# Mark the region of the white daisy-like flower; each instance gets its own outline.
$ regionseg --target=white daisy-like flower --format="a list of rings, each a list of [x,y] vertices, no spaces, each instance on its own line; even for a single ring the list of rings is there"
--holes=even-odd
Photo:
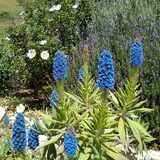
[[[25,109],[25,106],[23,104],[19,104],[16,108],[17,113],[23,113]]]
[[[77,9],[79,5],[77,2],[76,4],[72,6],[73,9]]]
[[[49,53],[46,49],[46,51],[42,51],[40,55],[43,60],[47,60],[49,57]]]
[[[27,53],[27,57],[31,59],[33,59],[36,55],[36,50],[34,49],[30,49]]]
[[[0,122],[1,122],[6,113],[6,112],[5,108],[0,106]]]
[[[59,11],[61,9],[61,5],[59,4],[57,5],[53,5],[49,10],[49,12]]]
[[[41,45],[45,45],[47,42],[47,40],[42,40],[38,43]]]

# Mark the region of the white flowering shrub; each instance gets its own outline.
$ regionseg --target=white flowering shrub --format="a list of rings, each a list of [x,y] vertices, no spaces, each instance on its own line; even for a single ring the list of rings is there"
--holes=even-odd
[[[51,78],[51,68],[52,58],[56,50],[59,49],[64,51],[68,54],[74,53],[75,49],[79,44],[81,38],[86,38],[87,34],[87,29],[92,16],[92,2],[88,0],[79,0],[81,1],[71,0],[66,1],[64,0],[59,1],[45,0],[44,1],[38,0],[34,1],[30,1],[26,4],[27,5],[23,4],[25,10],[20,15],[23,20],[21,24],[11,27],[8,32],[8,37],[10,40],[8,42],[12,52],[16,55],[20,55],[24,60],[27,66],[27,70],[32,74],[31,79],[29,79],[31,88],[40,88],[48,82]]]

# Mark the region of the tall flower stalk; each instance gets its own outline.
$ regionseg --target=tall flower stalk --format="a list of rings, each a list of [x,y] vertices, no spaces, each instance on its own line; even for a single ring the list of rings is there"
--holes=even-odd
[[[58,96],[55,97],[57,102],[58,100],[60,104],[61,99],[63,99],[64,93],[64,81],[67,79],[68,75],[69,66],[68,63],[68,59],[67,54],[66,56],[64,52],[58,50],[55,54],[55,57],[53,59],[53,77],[56,81],[56,90],[58,91],[56,91]],[[52,97],[50,101],[52,104],[52,99],[53,101]],[[56,92],[51,92],[54,93]]]
[[[113,89],[115,84],[115,76],[112,56],[111,52],[107,49],[104,49],[99,58],[98,65],[98,70],[97,83],[96,81],[97,85],[98,88],[106,90],[107,89]]]
[[[37,130],[35,124],[33,124],[30,129],[29,131],[28,138],[28,146],[31,150],[35,150],[39,145],[39,138],[38,137],[39,135]]]
[[[26,135],[26,129],[24,115],[22,112],[18,112],[20,113],[17,113],[16,119],[13,125],[12,134],[12,140],[13,150],[16,152],[21,152],[25,151],[26,146],[27,142]]]
[[[143,53],[143,47],[142,42],[138,41],[134,41],[136,42],[132,43],[130,50],[130,61],[131,65],[135,67],[139,67],[142,66],[144,58]]]

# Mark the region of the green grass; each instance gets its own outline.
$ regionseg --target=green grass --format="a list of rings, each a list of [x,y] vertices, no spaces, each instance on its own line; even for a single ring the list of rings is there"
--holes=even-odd
[[[6,11],[7,12],[12,13],[10,14],[15,14],[19,8],[18,4],[16,0],[0,0],[0,12]]]
[[[8,13],[8,16],[2,17],[0,17],[0,37],[2,37],[4,35],[5,31],[9,26],[13,25],[13,21],[15,20],[18,15],[20,11],[20,6],[19,6],[17,1],[15,0],[0,0],[0,14],[4,13],[4,12]]]

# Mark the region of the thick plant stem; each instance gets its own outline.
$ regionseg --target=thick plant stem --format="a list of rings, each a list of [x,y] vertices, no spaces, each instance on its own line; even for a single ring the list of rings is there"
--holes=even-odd
[[[56,83],[56,87],[60,98],[59,102],[60,104],[63,100],[64,96],[64,81],[57,81]]]

